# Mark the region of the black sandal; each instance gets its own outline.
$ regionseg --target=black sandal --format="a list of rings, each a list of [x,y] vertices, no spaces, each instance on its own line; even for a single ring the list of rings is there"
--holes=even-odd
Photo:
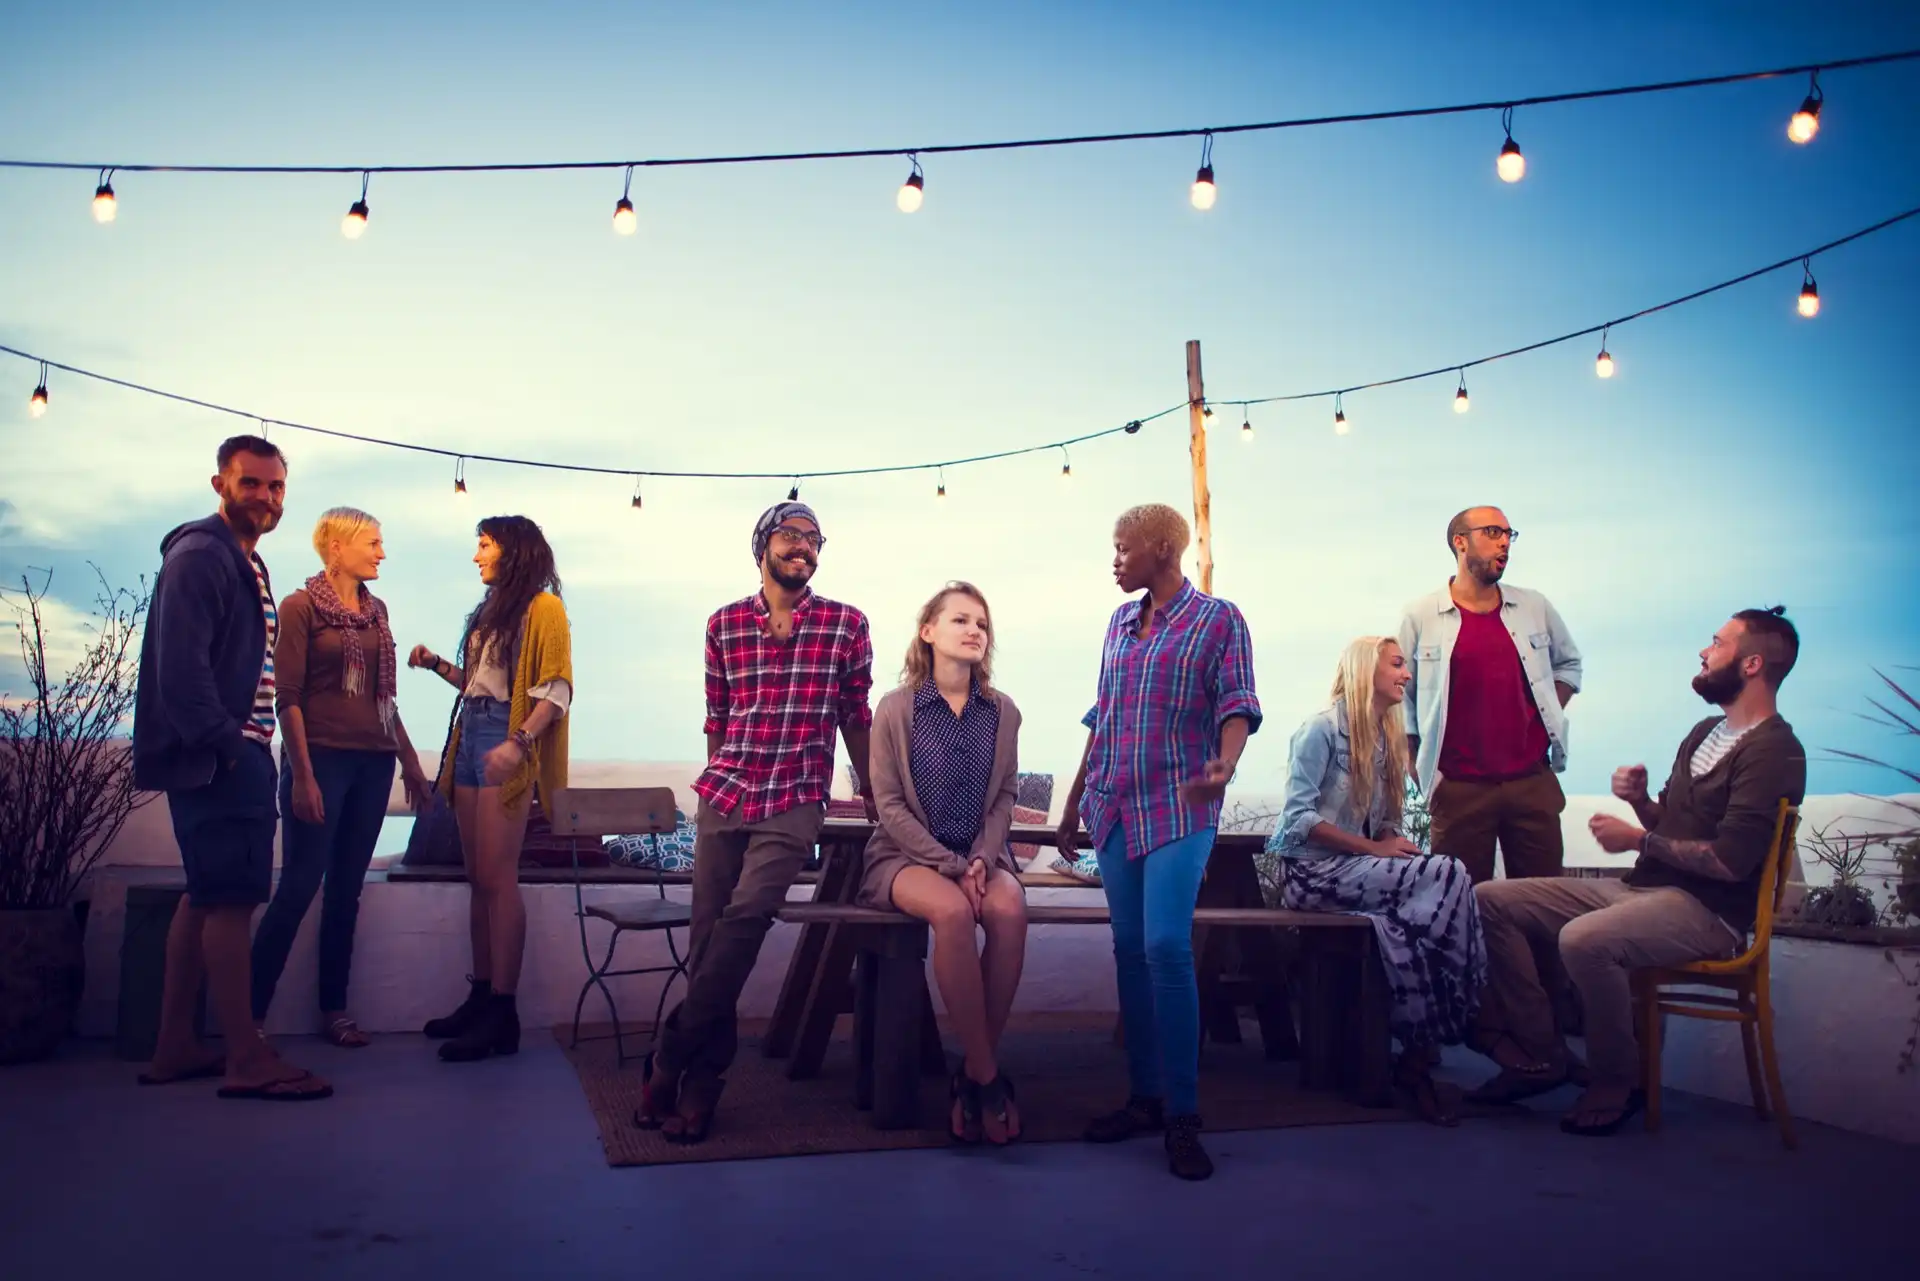
[[[986,1135],[987,1139],[996,1146],[1005,1146],[1021,1137],[1013,1130],[1008,1108],[1009,1103],[1017,1103],[1017,1096],[1012,1081],[1000,1072],[993,1080],[978,1088],[978,1106],[983,1116],[990,1116],[998,1120],[1007,1136],[1004,1140],[994,1140],[990,1134]]]
[[[955,1072],[950,1082],[949,1133],[953,1142],[970,1145],[980,1143],[982,1136],[982,1088],[966,1076],[963,1069]],[[952,1129],[952,1101],[961,1103],[961,1129]]]
[[[1644,1091],[1635,1088],[1628,1096],[1616,1115],[1609,1120],[1597,1123],[1583,1124],[1575,1121],[1572,1112],[1563,1117],[1559,1126],[1565,1133],[1586,1137],[1602,1137],[1614,1135],[1633,1117],[1642,1111],[1646,1101]]]

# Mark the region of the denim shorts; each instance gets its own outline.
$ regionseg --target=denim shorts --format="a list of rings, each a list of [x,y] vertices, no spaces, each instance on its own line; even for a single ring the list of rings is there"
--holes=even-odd
[[[248,739],[230,766],[217,767],[214,777],[206,786],[167,792],[172,827],[181,853],[190,905],[197,908],[252,906],[268,902],[272,885],[275,834],[277,821],[276,768],[268,747]]]
[[[506,741],[510,733],[510,710],[508,702],[481,697],[464,699],[462,708],[459,740],[454,763],[454,782],[457,787],[479,788],[488,786],[484,776],[484,759],[486,754]]]

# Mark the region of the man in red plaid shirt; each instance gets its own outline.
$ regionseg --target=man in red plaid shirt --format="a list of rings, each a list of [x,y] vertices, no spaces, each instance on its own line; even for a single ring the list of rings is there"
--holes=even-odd
[[[683,1000],[666,1020],[646,1065],[647,1077],[635,1122],[681,1144],[703,1142],[737,1046],[737,1004],[773,918],[816,845],[833,776],[836,730],[843,738],[871,820],[878,821],[867,780],[873,656],[867,618],[858,609],[815,595],[809,586],[825,541],[813,510],[796,500],[769,507],[755,526],[751,546],[762,577],[762,590],[711,615],[706,634],[707,768],[693,786],[701,799],[697,817],[688,986]]]

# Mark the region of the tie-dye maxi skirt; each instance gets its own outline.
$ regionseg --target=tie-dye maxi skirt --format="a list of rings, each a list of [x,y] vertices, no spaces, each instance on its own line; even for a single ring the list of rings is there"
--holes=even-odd
[[[1487,958],[1477,904],[1467,870],[1458,859],[1436,855],[1401,857],[1332,855],[1286,861],[1282,903],[1291,910],[1359,914],[1372,919],[1391,997],[1391,1029],[1404,1047],[1460,1044],[1471,1029],[1486,979]]]

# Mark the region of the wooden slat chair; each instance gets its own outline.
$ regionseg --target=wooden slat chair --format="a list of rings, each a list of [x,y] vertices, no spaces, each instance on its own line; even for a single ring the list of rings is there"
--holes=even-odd
[[[624,1064],[624,1046],[618,1009],[605,979],[654,973],[665,973],[653,1024],[656,1039],[669,988],[676,976],[685,979],[687,963],[678,950],[672,930],[691,926],[691,906],[667,899],[665,879],[659,868],[659,835],[674,832],[678,821],[672,788],[562,789],[556,793],[551,820],[553,833],[568,838],[573,857],[576,910],[588,975],[576,1003],[571,1045],[578,1046],[581,1014],[589,990],[597,985],[606,1001],[613,1024],[617,1064]],[[613,835],[646,835],[655,855],[653,882],[659,897],[588,905],[584,901],[579,850],[580,840]],[[672,964],[623,969],[612,968],[619,938],[626,933],[664,933]],[[585,924],[592,917],[612,925],[604,956],[596,962]]]
[[[1730,959],[1699,961],[1671,967],[1651,967],[1633,971],[1632,982],[1640,1028],[1646,1128],[1654,1132],[1660,1125],[1661,1018],[1664,1014],[1740,1023],[1753,1109],[1760,1120],[1776,1119],[1786,1148],[1795,1149],[1797,1142],[1783,1089],[1774,1035],[1770,983],[1770,943],[1774,919],[1785,896],[1799,811],[1784,798],[1779,803],[1773,837],[1761,874],[1756,920],[1751,943],[1743,953]]]

